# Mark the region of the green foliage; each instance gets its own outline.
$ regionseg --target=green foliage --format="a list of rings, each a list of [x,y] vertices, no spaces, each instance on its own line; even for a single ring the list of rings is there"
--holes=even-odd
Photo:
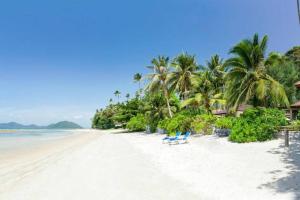
[[[268,67],[268,74],[271,76],[281,84],[282,84],[284,88],[288,98],[290,102],[294,102],[298,99],[296,98],[297,94],[297,90],[294,85],[300,78],[300,73],[297,66],[292,62],[281,58],[273,62],[273,64]]]
[[[228,70],[226,77],[227,82],[226,93],[228,107],[235,109],[243,103],[250,103],[256,107],[259,106],[267,106],[278,107],[279,105],[288,106],[289,102],[283,86],[276,80],[267,73],[267,62],[265,57],[267,46],[268,37],[264,36],[260,41],[258,34],[255,34],[252,39],[243,40],[232,48],[230,52],[234,57],[227,60],[226,63]]]
[[[296,120],[291,123],[291,127],[295,130],[300,130],[300,120]]]
[[[163,120],[162,120],[158,123],[158,127],[162,129],[166,130],[169,135],[175,135],[177,131],[183,132],[183,133],[191,130],[191,125],[192,119],[190,116],[182,114],[178,113],[180,114],[176,114],[173,118],[167,118]]]
[[[214,115],[208,114],[205,114],[201,115],[197,115],[194,119],[191,124],[191,128],[198,133],[208,134],[212,134],[212,126],[215,122],[216,121],[216,117]]]
[[[126,128],[130,131],[134,132],[135,131],[144,131],[146,127],[146,121],[144,115],[140,114],[139,114],[136,116],[131,118],[129,122],[127,124]]]
[[[171,119],[167,118],[165,119],[164,119],[158,122],[158,126],[157,127],[164,130],[167,130],[167,126],[169,122],[169,120]]]
[[[115,126],[114,122],[111,117],[113,116],[107,112],[100,111],[100,113],[98,110],[94,116],[92,123],[92,128],[99,129],[107,129],[114,128]]]
[[[159,122],[169,116],[168,107],[165,102],[166,102],[166,100],[164,96],[160,91],[159,93],[147,94],[143,100],[145,103],[144,109],[146,118],[147,125],[150,127],[150,132],[155,132],[158,124]],[[169,103],[170,108],[173,113],[177,112],[179,108],[179,102],[178,98],[174,95],[171,95]]]
[[[190,55],[186,53],[182,53],[175,58],[172,63],[172,67],[174,67],[174,70],[169,74],[168,81],[171,85],[170,88],[175,88],[178,93],[181,99],[187,99],[188,95],[188,93],[192,88],[192,80],[194,75],[195,77],[198,66],[196,62],[196,59],[194,55]]]
[[[247,110],[242,114],[240,118],[238,118],[231,129],[231,133],[229,137],[229,140],[240,143],[260,141],[264,141],[272,139],[275,137],[275,134],[279,127],[287,124],[287,121],[284,112],[277,109],[256,108],[252,108]]]
[[[298,112],[297,119],[300,120],[300,112]]]
[[[215,123],[215,127],[221,129],[232,129],[233,126],[236,120],[236,118],[234,117],[220,117],[222,118],[218,118]]]

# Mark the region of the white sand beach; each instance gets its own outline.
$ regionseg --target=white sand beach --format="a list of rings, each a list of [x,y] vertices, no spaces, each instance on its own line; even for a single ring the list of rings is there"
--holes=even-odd
[[[300,198],[300,142],[292,141],[289,149],[282,147],[284,141],[280,139],[262,143],[238,144],[230,143],[224,138],[217,138],[209,136],[192,137],[189,144],[175,145],[162,144],[161,140],[163,136],[158,134],[130,133],[120,133],[116,131],[86,131],[81,134],[72,135],[22,152],[16,151],[0,157],[0,200],[64,200],[68,199],[77,200],[101,199],[106,200],[149,200],[160,199],[167,200],[222,199],[238,200],[247,199],[251,200],[282,199],[292,200]]]

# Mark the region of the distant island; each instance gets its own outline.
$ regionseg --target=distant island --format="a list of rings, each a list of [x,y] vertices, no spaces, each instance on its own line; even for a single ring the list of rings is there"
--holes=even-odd
[[[49,126],[39,126],[34,124],[28,125],[18,124],[20,123],[14,122],[4,123],[0,123],[0,129],[81,129],[83,128],[79,125],[75,123],[67,121],[63,121],[56,123],[48,125]]]

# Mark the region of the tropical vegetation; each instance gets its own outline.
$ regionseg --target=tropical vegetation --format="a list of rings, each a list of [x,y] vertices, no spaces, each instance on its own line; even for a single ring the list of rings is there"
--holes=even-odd
[[[198,63],[196,56],[185,52],[171,58],[167,56],[159,56],[152,59],[144,75],[137,73],[133,75],[133,81],[138,84],[138,89],[135,95],[125,94],[126,101],[121,101],[121,92],[117,90],[113,93],[117,99],[115,104],[112,97],[105,108],[97,110],[93,118],[92,128],[106,129],[122,127],[132,131],[141,131],[156,132],[158,128],[173,136],[178,131],[185,132],[190,130],[194,133],[211,134],[215,128],[222,129],[230,129],[231,133],[228,139],[234,142],[245,142],[264,141],[274,138],[279,127],[288,124],[283,110],[288,109],[291,104],[300,99],[300,91],[295,88],[294,83],[300,80],[300,46],[293,47],[284,54],[268,50],[268,37],[264,35],[261,39],[257,33],[251,38],[240,41],[229,50],[229,59],[223,59],[218,55],[213,55],[202,65]],[[245,105],[252,107],[238,117],[237,112],[240,107]],[[220,118],[213,114],[223,111],[226,116]]]

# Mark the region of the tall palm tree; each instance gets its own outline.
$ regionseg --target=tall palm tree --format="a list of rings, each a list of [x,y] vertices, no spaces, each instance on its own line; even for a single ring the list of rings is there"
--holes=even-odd
[[[211,79],[213,79],[212,82],[214,86],[215,89],[219,91],[224,92],[224,77],[226,73],[225,72],[225,68],[223,60],[218,56],[220,55],[215,55],[211,57],[209,61],[207,61],[207,67],[204,67],[204,69],[210,73]]]
[[[127,102],[129,100],[130,96],[130,94],[128,92],[125,97],[127,98]]]
[[[117,98],[118,99],[118,103],[119,103],[119,99],[121,94],[121,92],[117,90],[114,92],[114,94]]]
[[[229,52],[235,56],[226,61],[228,72],[226,76],[227,82],[227,87],[226,94],[228,106],[236,110],[241,103],[251,103],[255,106],[266,106],[270,104],[276,107],[280,105],[288,106],[289,103],[283,86],[266,73],[265,57],[267,46],[268,37],[264,36],[261,41],[256,33],[253,38],[244,40],[233,47]]]
[[[220,91],[218,87],[216,87],[215,80],[215,78],[213,74],[213,71],[207,70],[193,78],[193,88],[192,97],[189,98],[185,100],[181,103],[181,107],[185,107],[188,106],[196,109],[202,106],[204,107],[207,113],[211,113],[212,112],[212,108],[218,108],[221,104],[221,106],[225,105],[225,100],[223,99],[223,95]]]
[[[176,57],[173,62],[172,65],[175,69],[171,74],[169,80],[171,84],[171,88],[172,88],[176,89],[179,93],[179,94],[182,99],[186,99],[188,98],[188,94],[192,88],[192,79],[194,75],[195,75],[198,68],[196,61],[195,56],[187,54],[188,53],[183,53]]]
[[[172,119],[172,112],[171,110],[169,98],[170,98],[170,93],[168,85],[168,78],[170,70],[169,62],[169,58],[167,57],[162,56],[158,56],[158,58],[154,58],[151,62],[152,66],[147,67],[153,71],[153,72],[147,75],[147,79],[148,78],[150,82],[148,86],[146,88],[149,92],[153,93],[159,91],[161,91],[164,95],[164,97],[166,100],[169,115]]]
[[[137,73],[135,74],[134,75],[134,81],[137,82],[138,82],[139,86],[139,91],[141,88],[141,84],[142,74],[138,73]]]

